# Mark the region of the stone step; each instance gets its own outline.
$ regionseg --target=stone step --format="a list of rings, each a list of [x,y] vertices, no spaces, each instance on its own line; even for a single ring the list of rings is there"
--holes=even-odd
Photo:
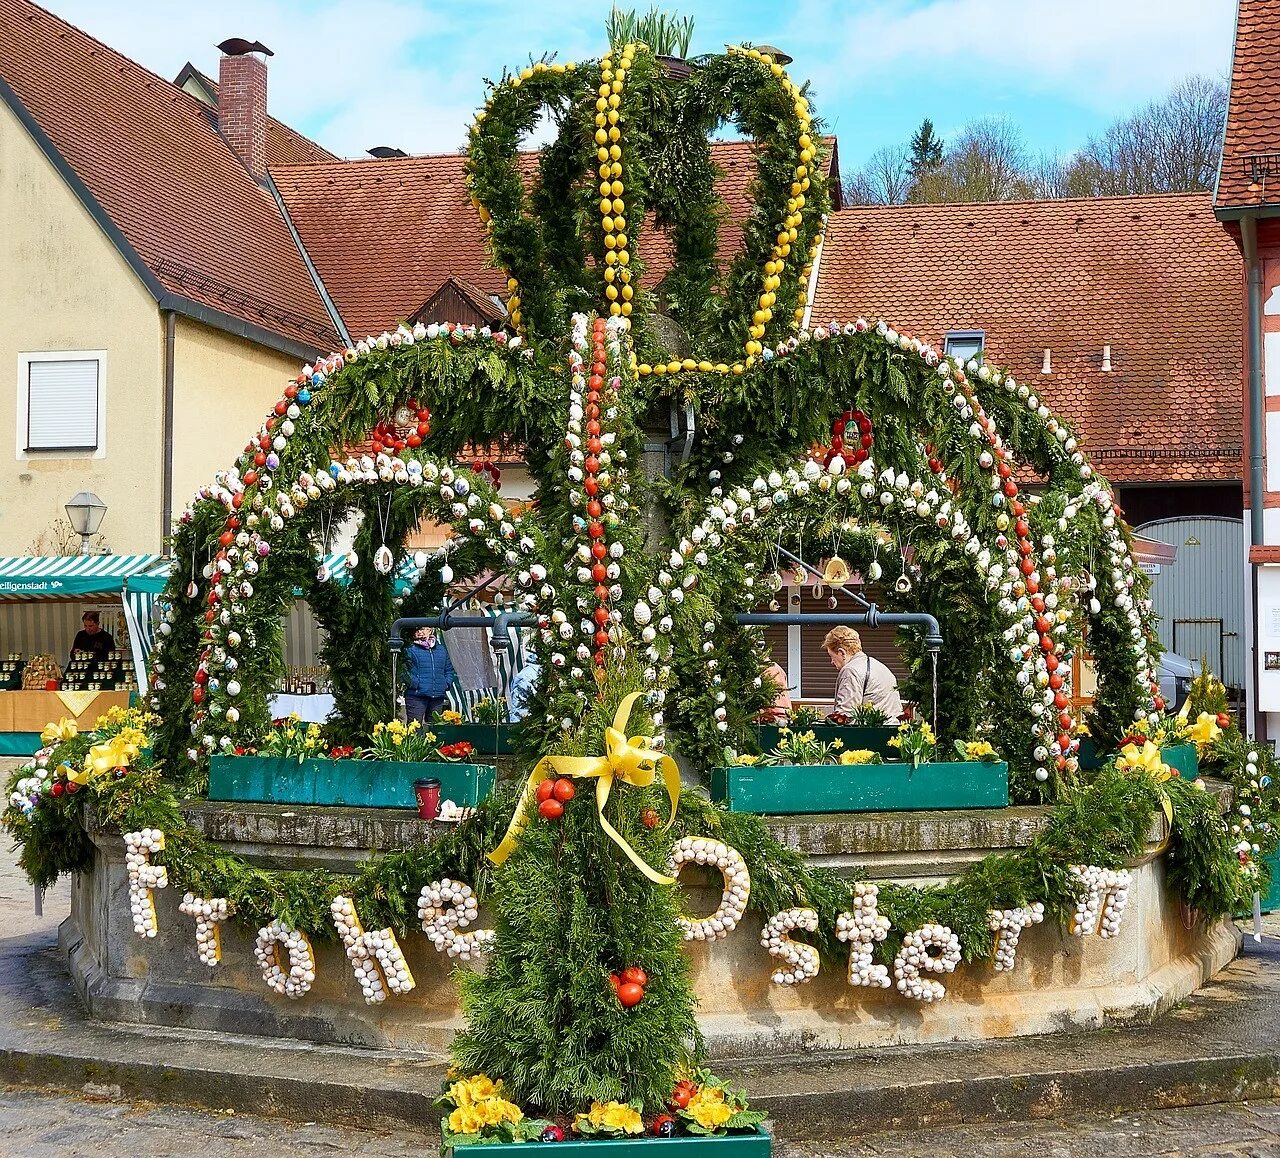
[[[1208,985],[1153,1024],[983,1043],[882,1048],[851,1054],[745,1058],[717,1065],[723,1074],[747,1086],[755,1103],[772,1114],[778,1135],[795,1140],[834,1141],[877,1130],[1072,1116],[1129,1109],[1211,1104],[1280,1096],[1280,943],[1271,937],[1258,946],[1249,938],[1243,955]],[[440,1116],[432,1104],[446,1067],[442,1058],[151,1027],[121,1026],[89,1020],[74,999],[67,973],[47,932],[0,941],[0,1081],[287,1117],[359,1124],[409,1123],[431,1129]]]

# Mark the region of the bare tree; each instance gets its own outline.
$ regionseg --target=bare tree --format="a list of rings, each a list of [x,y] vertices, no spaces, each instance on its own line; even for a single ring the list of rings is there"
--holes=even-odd
[[[72,527],[68,520],[59,516],[52,521],[36,538],[27,549],[26,554],[34,556],[67,556],[80,554],[82,539]],[[90,540],[90,553],[97,555],[110,553],[111,547],[103,534],[97,533]]]
[[[966,125],[947,149],[941,168],[922,176],[913,188],[910,200],[920,202],[1002,201],[1033,195],[1034,182],[1028,177],[1031,161],[1021,130],[1008,119],[990,117],[975,120]]]
[[[887,146],[878,150],[869,157],[864,167],[849,177],[844,186],[844,199],[846,204],[875,204],[888,205],[905,203],[912,188],[911,163],[911,150],[905,146]]]
[[[1066,163],[1065,194],[1072,196],[1085,196],[1169,193],[1211,189],[1215,178],[1227,108],[1228,92],[1222,81],[1199,75],[1186,78],[1162,98],[1110,126],[1101,136],[1089,140],[1081,151]]]

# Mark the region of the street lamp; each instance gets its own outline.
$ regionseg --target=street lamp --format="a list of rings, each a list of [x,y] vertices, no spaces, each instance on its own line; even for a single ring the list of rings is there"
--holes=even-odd
[[[80,555],[90,555],[90,541],[101,525],[107,509],[106,504],[94,493],[81,491],[66,503],[64,508],[73,529],[81,538]]]

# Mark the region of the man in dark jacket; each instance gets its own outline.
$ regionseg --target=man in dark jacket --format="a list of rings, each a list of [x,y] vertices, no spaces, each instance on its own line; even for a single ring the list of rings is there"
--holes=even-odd
[[[444,708],[447,691],[457,677],[445,646],[439,641],[433,628],[423,626],[415,633],[414,642],[405,650],[406,712],[408,723],[417,720],[425,723]]]

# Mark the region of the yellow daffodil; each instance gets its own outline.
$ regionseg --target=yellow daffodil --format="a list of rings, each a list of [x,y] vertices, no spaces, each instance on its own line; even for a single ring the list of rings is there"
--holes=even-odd
[[[831,743],[832,748],[838,751],[843,749],[844,745],[843,741],[836,737]]]
[[[688,1103],[687,1110],[690,1116],[702,1127],[709,1130],[724,1126],[733,1115],[733,1110],[725,1101],[723,1089],[712,1086],[702,1086]]]
[[[1187,733],[1188,738],[1199,746],[1206,746],[1217,740],[1221,734],[1222,730],[1217,723],[1215,715],[1207,712],[1201,712],[1195,723],[1188,728]]]
[[[888,738],[887,745],[895,748],[900,748],[900,741],[899,737],[895,735],[895,736]]]
[[[41,740],[44,745],[48,746],[73,739],[79,734],[77,725],[72,719],[63,717],[56,723],[48,723],[41,732]]]
[[[840,753],[840,765],[860,765],[874,762],[877,754],[873,751],[861,749],[851,749]]]
[[[1131,743],[1122,748],[1116,766],[1120,771],[1139,771],[1148,773],[1160,782],[1174,775],[1168,765],[1164,763],[1160,749],[1149,740],[1144,740],[1142,747]]]

